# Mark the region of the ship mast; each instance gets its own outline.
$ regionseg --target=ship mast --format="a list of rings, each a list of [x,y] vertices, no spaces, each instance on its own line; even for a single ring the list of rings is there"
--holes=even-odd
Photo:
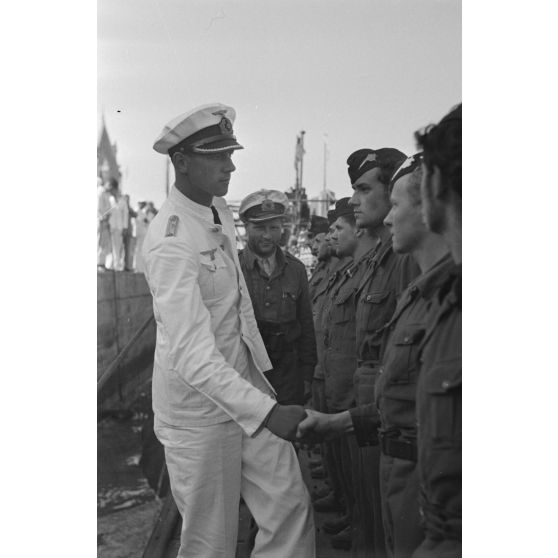
[[[324,141],[323,164],[323,186],[322,199],[320,203],[323,203],[323,211],[319,211],[322,216],[327,216],[328,205],[327,184],[327,163],[328,155],[327,140],[328,134],[324,132]]]
[[[304,146],[304,138],[305,132],[303,129],[297,137],[295,153],[295,168],[296,174],[295,178],[294,199],[294,215],[295,223],[294,221],[295,233],[297,233],[300,225],[301,204],[302,196],[303,163],[303,158],[305,153]]]

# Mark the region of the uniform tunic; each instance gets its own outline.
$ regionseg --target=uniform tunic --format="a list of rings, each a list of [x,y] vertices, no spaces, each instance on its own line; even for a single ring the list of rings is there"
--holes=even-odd
[[[374,419],[378,422],[379,418],[374,405],[374,385],[379,367],[383,337],[382,329],[392,316],[395,309],[397,298],[413,278],[419,274],[419,268],[409,255],[398,255],[394,253],[389,235],[385,233],[380,240],[376,250],[369,259],[366,272],[357,292],[356,325],[357,367],[354,378],[356,403],[357,407],[350,411],[355,428],[356,439],[361,446],[360,461],[363,502],[361,513],[364,521],[369,527],[369,536],[373,542],[373,551],[378,558],[386,555],[379,483],[379,469],[380,451],[378,445],[370,445],[369,437],[363,439],[362,430],[357,427],[361,414],[366,415],[366,420]]]
[[[146,278],[152,295],[157,334],[153,378],[153,405],[155,416],[155,433],[164,446],[172,493],[183,518],[179,558],[233,558],[235,554],[239,503],[241,494],[260,526],[254,549],[261,556],[314,556],[313,521],[309,498],[292,444],[275,436],[260,425],[275,403],[272,388],[262,373],[271,368],[256,322],[235,247],[234,219],[222,198],[214,198],[214,210],[222,224],[215,224],[212,209],[192,202],[174,187],[150,225],[143,246]]]
[[[277,401],[282,404],[304,404],[304,380],[311,382],[316,361],[316,345],[307,276],[304,265],[295,257],[278,249],[275,254],[276,262],[274,270],[269,277],[261,268],[255,254],[247,246],[239,255],[241,266],[249,291],[259,329],[274,370],[267,377],[277,393]]]
[[[329,289],[323,309],[325,395],[328,412],[337,412],[346,410],[354,405],[355,401],[353,378],[356,365],[355,306],[355,295],[366,268],[368,252],[356,261],[354,261],[339,275],[338,279]],[[340,471],[342,489],[348,513],[351,517],[352,525],[353,552],[358,552],[357,545],[365,546],[358,542],[365,539],[370,527],[362,521],[362,514],[360,513],[362,494],[359,481],[358,446],[354,435],[348,435],[334,442],[330,446]]]
[[[313,408],[318,411],[325,412],[327,408],[325,400],[324,379],[323,360],[324,352],[323,309],[327,299],[327,293],[329,288],[337,279],[339,272],[349,263],[343,259],[341,260],[336,257],[332,257],[327,261],[320,261],[309,281],[309,289],[311,300],[314,325],[314,330],[316,339],[317,361],[313,375],[313,384],[312,388],[313,394]]]
[[[386,341],[384,345],[382,360],[375,386],[375,404],[380,416],[381,432],[380,484],[382,503],[382,514],[388,554],[400,558],[410,557],[423,538],[418,505],[418,478],[416,470],[416,390],[419,367],[418,357],[420,344],[425,334],[428,310],[432,296],[447,277],[449,269],[453,266],[450,255],[446,255],[428,271],[414,280],[400,298],[393,316],[385,328]],[[372,432],[378,425],[370,424],[367,429]]]
[[[330,287],[323,310],[322,323],[324,334],[324,363],[326,403],[329,411],[334,412],[344,411],[354,406],[355,398],[353,384],[353,377],[357,362],[356,355],[355,298],[357,290],[366,268],[368,253],[357,261],[353,261],[339,276],[336,282]]]
[[[461,358],[462,336],[462,288],[461,265],[454,267],[448,279],[435,295],[427,326],[421,357],[421,368],[417,394],[418,440],[418,466],[421,494],[420,501],[425,533],[425,540],[413,555],[414,558],[437,557],[461,557],[461,491],[462,473],[461,469],[462,417],[462,362]]]
[[[325,394],[324,351],[323,309],[327,302],[330,290],[343,272],[352,262],[352,258],[342,258],[332,257],[323,268],[316,270],[310,281],[310,288],[316,339],[318,361],[315,367],[312,388],[312,405],[315,410],[322,412],[328,412]],[[330,485],[337,500],[341,500],[342,494],[346,492],[344,477],[341,464],[337,458],[339,441],[322,444],[323,461]]]

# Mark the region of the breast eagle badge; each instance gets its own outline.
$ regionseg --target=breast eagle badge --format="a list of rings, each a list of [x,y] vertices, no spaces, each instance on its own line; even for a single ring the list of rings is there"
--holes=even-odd
[[[217,248],[213,249],[202,251],[199,253],[204,256],[209,255],[211,261],[214,261],[215,259],[215,253],[217,250]]]

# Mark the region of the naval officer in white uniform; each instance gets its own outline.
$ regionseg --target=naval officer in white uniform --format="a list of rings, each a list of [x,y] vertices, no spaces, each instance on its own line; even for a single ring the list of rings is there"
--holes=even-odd
[[[227,193],[231,174],[235,169],[231,159],[234,150],[242,148],[233,134],[234,109],[217,103],[198,107],[174,119],[165,126],[154,145],[155,151],[170,156],[176,175],[175,184],[148,230],[143,247],[146,278],[152,294],[157,333],[153,380],[153,401],[156,434],[164,446],[172,492],[183,520],[179,558],[234,558],[237,538],[239,501],[242,496],[259,527],[252,556],[260,558],[305,558],[315,556],[314,521],[309,497],[292,444],[298,423],[306,415],[303,407],[277,405],[273,389],[262,373],[272,368],[260,336],[236,251],[234,220],[222,196]]]

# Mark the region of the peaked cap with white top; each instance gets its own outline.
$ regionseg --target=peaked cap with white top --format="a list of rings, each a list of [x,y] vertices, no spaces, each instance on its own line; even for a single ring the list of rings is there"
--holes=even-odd
[[[233,124],[237,112],[231,107],[218,102],[199,106],[187,112],[176,117],[166,124],[153,145],[153,149],[159,153],[171,155],[177,151],[204,154],[208,154],[231,150],[243,149],[236,139],[233,133]]]

